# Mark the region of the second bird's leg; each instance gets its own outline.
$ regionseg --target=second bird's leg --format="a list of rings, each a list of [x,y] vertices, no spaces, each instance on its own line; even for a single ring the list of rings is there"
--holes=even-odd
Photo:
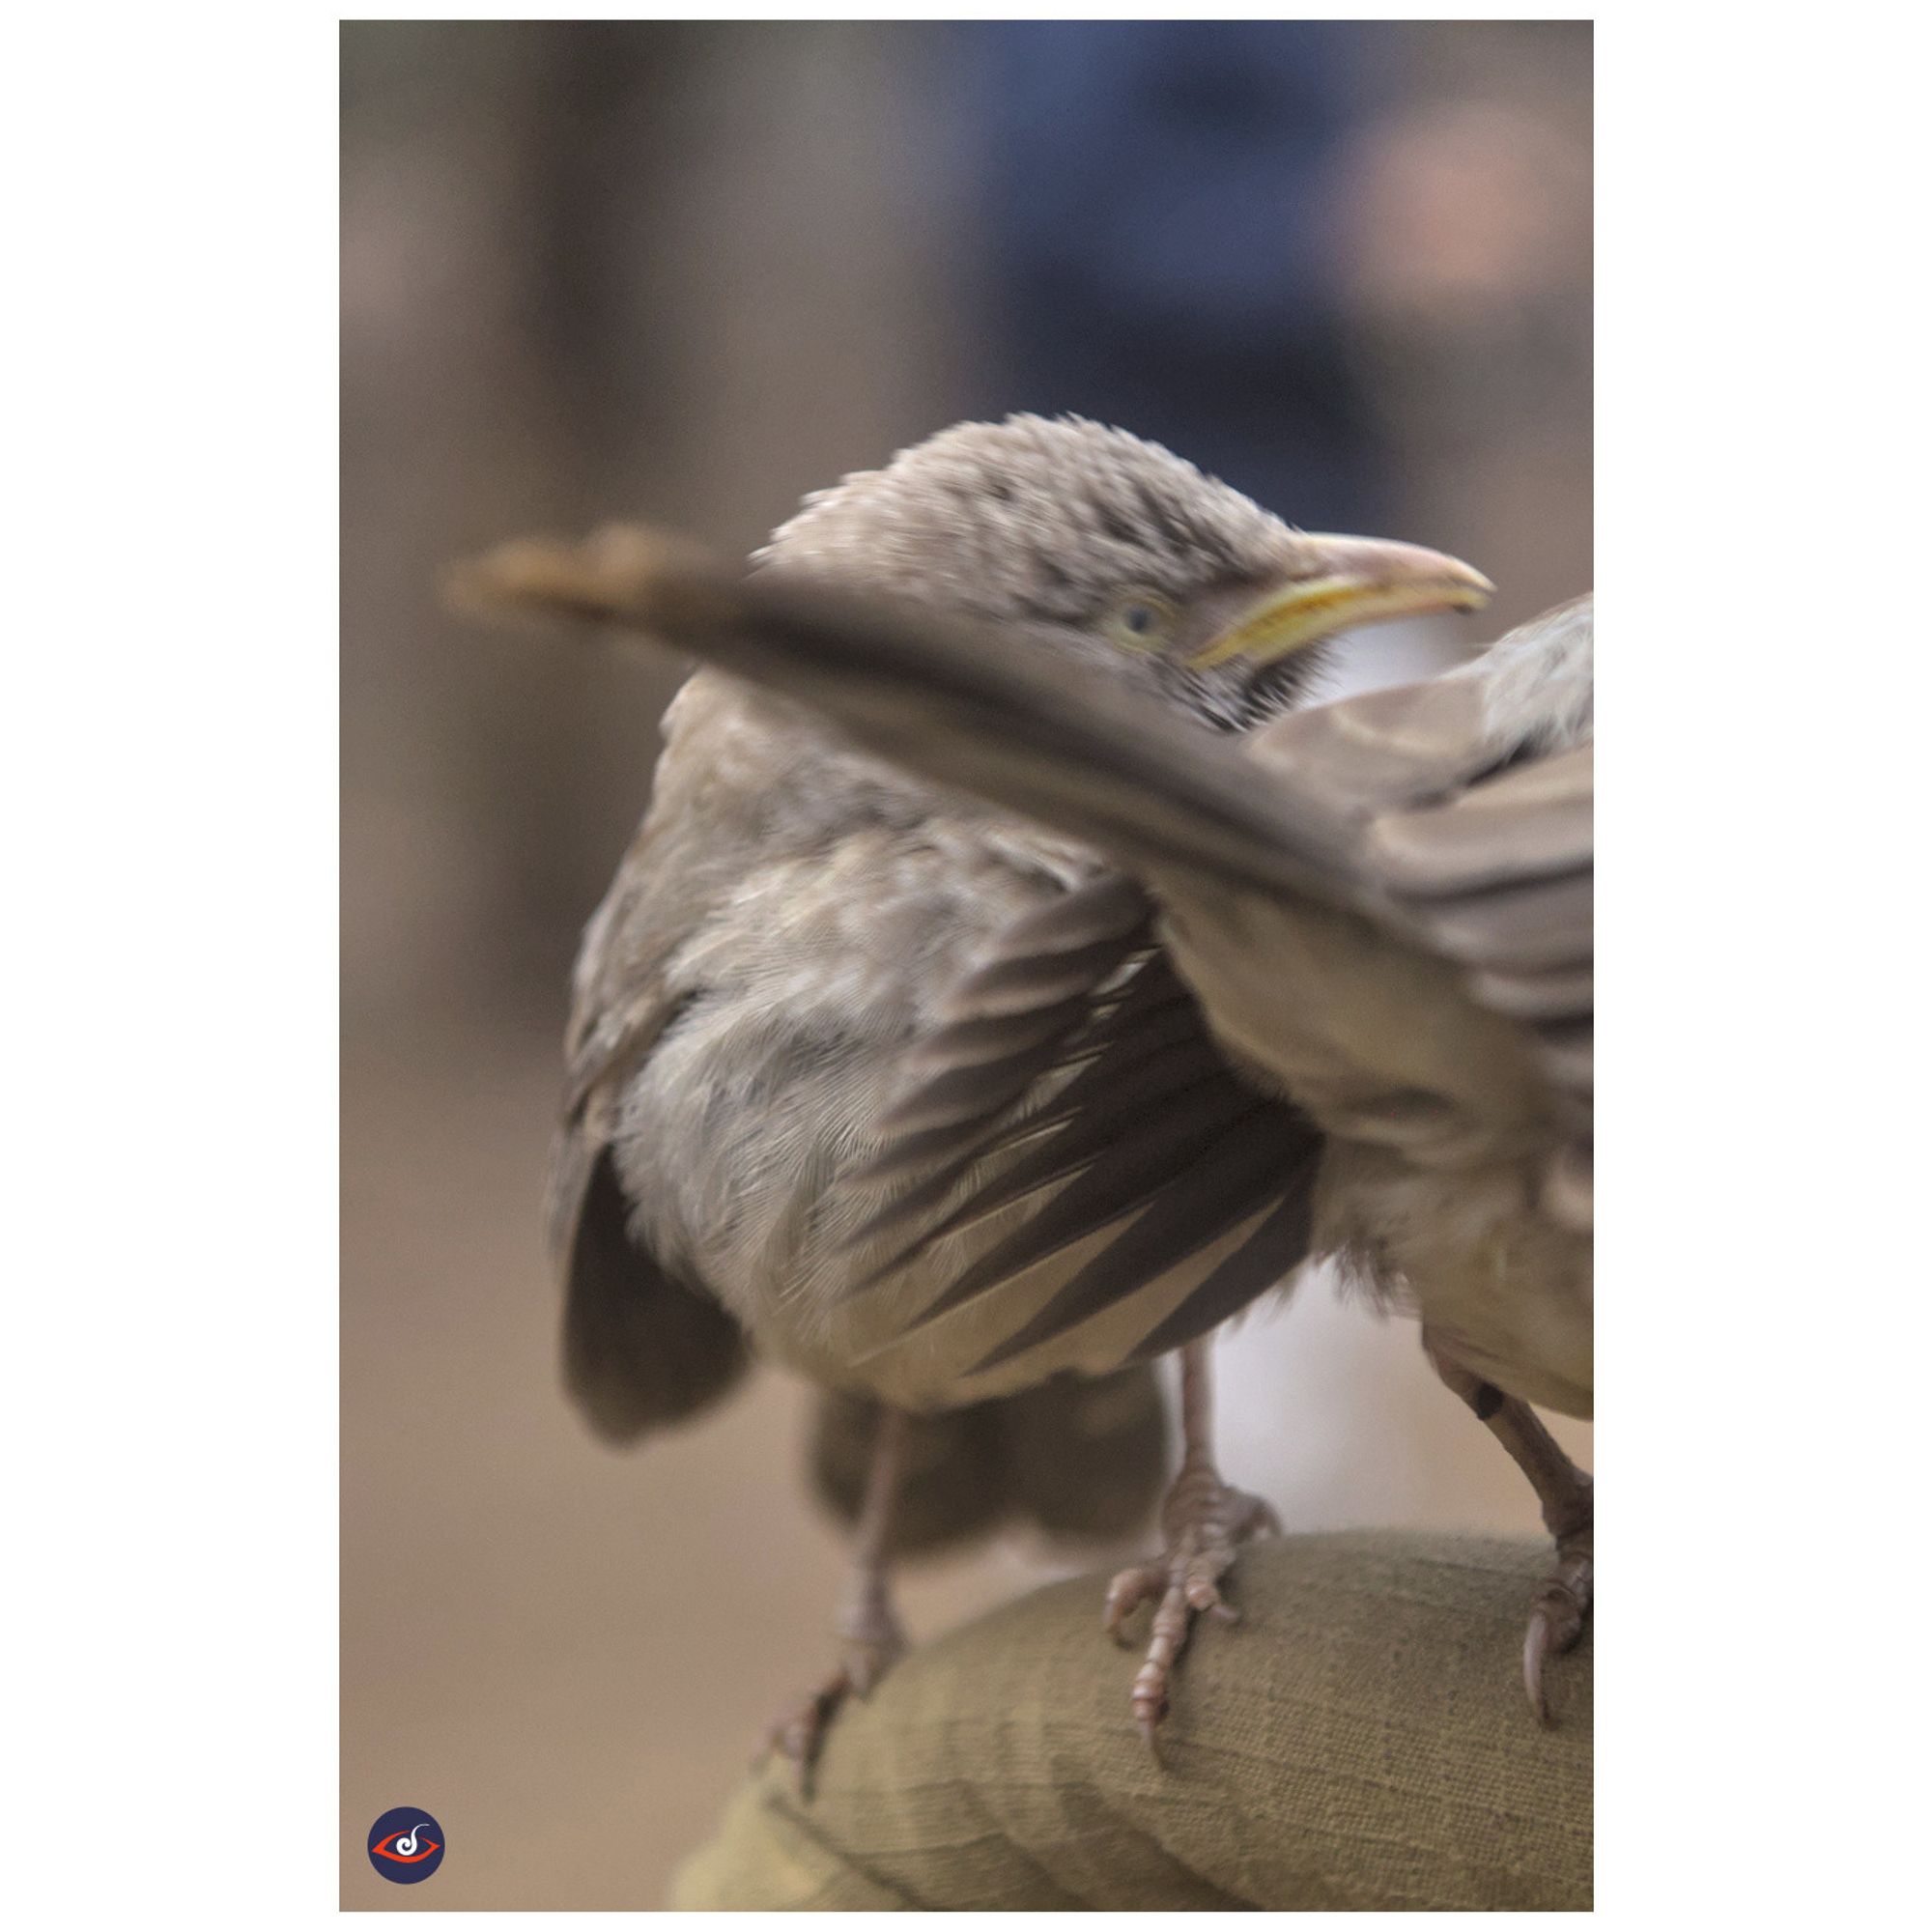
[[[1541,1504],[1544,1520],[1557,1546],[1557,1564],[1544,1582],[1532,1605],[1522,1657],[1524,1684],[1534,1713],[1542,1724],[1552,1721],[1544,1682],[1546,1657],[1571,1650],[1581,1636],[1593,1598],[1593,1488],[1591,1476],[1576,1466],[1526,1403],[1507,1395],[1468,1368],[1425,1330],[1424,1347],[1439,1378],[1482,1419],[1529,1479]]]
[[[906,1411],[888,1406],[881,1408],[861,1512],[856,1525],[850,1591],[835,1626],[842,1649],[839,1666],[809,1698],[773,1727],[768,1744],[798,1766],[801,1786],[806,1785],[829,1726],[849,1695],[866,1696],[906,1650],[906,1641],[891,1600],[888,1548],[897,1492],[904,1463],[910,1419]]]
[[[1155,1605],[1145,1660],[1132,1687],[1131,1705],[1139,1730],[1151,1747],[1156,1727],[1168,1710],[1170,1680],[1196,1615],[1207,1612],[1225,1622],[1236,1622],[1238,1613],[1220,1596],[1219,1580],[1233,1564],[1239,1545],[1260,1531],[1279,1532],[1280,1522],[1268,1503],[1226,1485],[1213,1460],[1209,1346],[1204,1339],[1180,1350],[1182,1463],[1161,1507],[1165,1548],[1160,1559],[1120,1572],[1109,1586],[1105,1615],[1106,1631],[1121,1643],[1123,1620],[1140,1603],[1151,1601]]]

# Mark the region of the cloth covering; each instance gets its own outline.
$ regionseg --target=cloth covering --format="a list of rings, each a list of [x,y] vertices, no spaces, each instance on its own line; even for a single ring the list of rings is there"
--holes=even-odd
[[[1527,1709],[1518,1664],[1528,1601],[1549,1559],[1548,1545],[1406,1533],[1350,1532],[1254,1543],[1226,1582],[1241,1623],[1198,1622],[1178,1674],[1156,1766],[1133,1728],[1126,1696],[1136,1662],[1100,1634],[1103,1578],[1054,1584],[918,1650],[835,1724],[807,1801],[789,1766],[770,1761],[732,1798],[715,1838],[681,1867],[668,1904],[683,1910],[1591,1909],[1592,1754],[1590,1639],[1549,1667],[1557,1727],[1540,1730]]]

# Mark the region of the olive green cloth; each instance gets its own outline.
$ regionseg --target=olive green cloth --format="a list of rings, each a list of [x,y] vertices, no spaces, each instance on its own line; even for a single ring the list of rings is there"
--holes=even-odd
[[[832,1730],[810,1801],[799,1798],[790,1767],[768,1763],[730,1802],[717,1836],[678,1872],[669,1903],[677,1909],[1590,1909],[1593,1867],[1590,1640],[1550,1666],[1556,1728],[1534,1724],[1518,1664],[1527,1605],[1549,1556],[1547,1545],[1413,1534],[1349,1533],[1260,1542],[1244,1550],[1228,1587],[1241,1623],[1200,1622],[1181,1662],[1156,1765],[1133,1729],[1127,1695],[1137,1662],[1101,1635],[1102,1578],[1057,1583],[917,1651]]]

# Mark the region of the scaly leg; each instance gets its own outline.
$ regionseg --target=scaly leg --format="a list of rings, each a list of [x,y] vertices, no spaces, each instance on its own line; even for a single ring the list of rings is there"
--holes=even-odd
[[[1229,1487],[1222,1479],[1212,1457],[1209,1344],[1204,1339],[1180,1350],[1182,1463],[1163,1502],[1164,1552],[1158,1560],[1122,1571],[1112,1581],[1106,1602],[1105,1628],[1122,1644],[1123,1619],[1143,1601],[1156,1603],[1146,1657],[1132,1688],[1131,1704],[1138,1727],[1151,1747],[1169,1704],[1169,1684],[1197,1614],[1207,1612],[1225,1622],[1238,1621],[1238,1612],[1223,1601],[1217,1582],[1233,1564],[1239,1545],[1260,1531],[1280,1532],[1280,1521],[1265,1501]]]
[[[1534,1713],[1542,1724],[1552,1722],[1544,1681],[1546,1657],[1566,1652],[1578,1641],[1591,1606],[1593,1592],[1593,1489],[1591,1476],[1576,1467],[1527,1405],[1506,1394],[1460,1362],[1446,1345],[1425,1331],[1424,1347],[1438,1376],[1486,1424],[1528,1478],[1541,1503],[1544,1520],[1556,1544],[1558,1563],[1544,1582],[1531,1609],[1522,1657],[1524,1685]]]
[[[882,1406],[862,1508],[856,1526],[851,1590],[835,1627],[841,1645],[841,1663],[823,1685],[771,1729],[767,1744],[797,1765],[801,1791],[809,1790],[811,1770],[832,1721],[849,1695],[866,1696],[906,1650],[906,1641],[891,1601],[889,1561],[886,1553],[910,1423],[905,1410]]]

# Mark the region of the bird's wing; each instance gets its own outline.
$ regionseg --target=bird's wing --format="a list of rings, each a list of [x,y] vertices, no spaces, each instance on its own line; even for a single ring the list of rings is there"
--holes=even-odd
[[[1090,1233],[1158,1172],[1170,1218],[1217,1233],[1216,1214],[1267,1212],[1243,1249],[1183,1299],[1144,1348],[1171,1348],[1217,1324],[1306,1257],[1312,1236],[1312,1189],[1322,1139],[1304,1114],[1264,1098],[1236,1070],[1160,946],[1143,891],[1119,878],[1014,929],[996,960],[957,991],[952,1021],[919,1051],[920,1083],[899,1109],[904,1158],[950,1152],[940,1176],[880,1217],[929,1237],[1072,1175],[1080,1177],[948,1289],[920,1319],[930,1319],[1036,1262],[1068,1232]],[[1573,1231],[1589,1226],[1593,1008],[1593,745],[1543,749],[1548,708],[1499,712],[1491,678],[1457,674],[1284,716],[1244,747],[1266,800],[1212,835],[1219,863],[1252,885],[1274,874],[1276,813],[1290,810],[1301,840],[1291,867],[1268,890],[1293,899],[1304,865],[1320,876],[1312,903],[1354,919],[1451,969],[1468,1002],[1521,1035],[1549,1090],[1552,1122],[1541,1206]],[[961,1128],[978,1098],[996,1108],[1060,1048],[1035,1029],[1065,998],[1056,936],[1075,958],[1109,906],[1143,944],[1128,980],[1093,988],[1094,1017],[1068,1037],[1084,1065],[1054,1103],[1004,1131]],[[1144,1282],[1159,1215],[1132,1222],[988,1364],[1051,1339]],[[1153,850],[1130,824],[1113,827],[1110,843],[1180,891],[1168,851],[1185,834],[1186,794],[1162,789],[1160,760],[1141,763],[1149,817],[1163,824]],[[1025,1146],[1014,1166],[987,1166],[980,1186],[944,1221],[921,1223],[927,1205],[981,1157]],[[1445,1109],[1422,1103],[1419,1128],[1442,1133]],[[1030,1009],[1014,990],[1031,982],[1038,993]]]
[[[740,1378],[750,1359],[746,1340],[735,1319],[704,1291],[677,1280],[634,1236],[611,1148],[624,1086],[675,1019],[677,1008],[664,977],[662,954],[631,946],[630,895],[640,868],[636,846],[587,933],[579,958],[566,1040],[567,1086],[552,1161],[547,1217],[550,1245],[564,1281],[564,1369],[571,1395],[599,1434],[613,1441],[628,1441],[704,1409]]]
[[[1467,1001],[1518,1034],[1546,1085],[1554,1125],[1543,1205],[1570,1228],[1590,1226],[1594,1008],[1594,749],[1589,724],[1591,610],[1584,599],[1523,626],[1473,664],[1445,676],[1286,716],[1256,735],[1247,752],[1272,775],[1278,802],[1324,828],[1322,837],[1345,857],[1333,879],[1346,900],[1390,936],[1455,969]]]
[[[1593,867],[1594,747],[1585,743],[1497,771],[1433,804],[1399,808],[1379,814],[1366,827],[1359,865],[1384,902],[1396,909],[1399,925],[1434,952],[1464,969],[1466,988],[1476,1004],[1533,1032],[1545,1070],[1555,1088],[1586,1105],[1592,1091],[1594,921]]]
[[[1229,740],[1145,695],[1110,680],[1076,681],[1002,627],[956,618],[833,584],[743,571],[700,550],[644,527],[615,526],[581,542],[522,539],[452,573],[446,594],[465,611],[606,623],[689,654],[820,712],[858,745],[901,767],[1122,855],[1134,871],[1152,859],[1239,878],[1259,848],[1265,883],[1291,879],[1319,892],[1335,858],[1319,825],[1267,810],[1268,792],[1229,753]]]
[[[907,1318],[904,1333],[998,1291],[1084,1242],[1105,1236],[1033,1315],[973,1367],[997,1369],[1194,1264],[1197,1277],[1135,1355],[1155,1354],[1204,1333],[1293,1272],[1307,1256],[1321,1136],[1300,1112],[1236,1074],[1156,941],[1152,902],[1124,876],[1105,875],[1016,923],[950,998],[946,1018],[909,1056],[907,1091],[882,1123],[886,1144],[865,1179],[881,1189],[885,1204],[860,1232],[864,1243],[889,1236],[888,1259],[853,1285],[855,1293],[881,1286],[949,1236],[1026,1201],[1034,1209]],[[1212,1262],[1200,1259],[1238,1235]]]

